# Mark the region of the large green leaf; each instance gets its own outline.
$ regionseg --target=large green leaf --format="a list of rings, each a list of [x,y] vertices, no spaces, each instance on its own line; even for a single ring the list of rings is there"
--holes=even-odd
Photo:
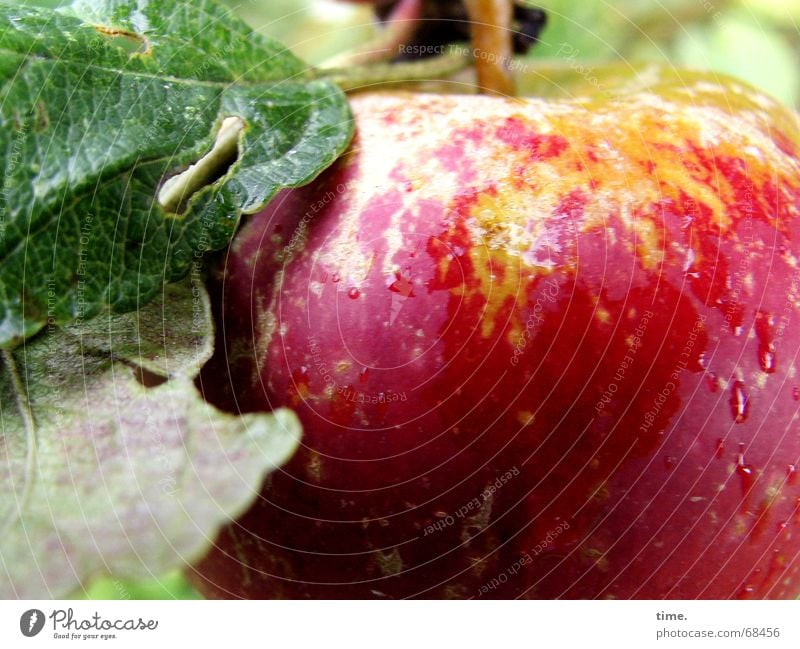
[[[281,187],[305,184],[336,159],[349,142],[353,126],[345,96],[332,82],[313,79],[306,66],[280,45],[254,33],[220,4],[209,0],[80,0],[60,11],[0,4],[0,214],[0,347],[11,348],[49,323],[64,323],[106,312],[127,312],[141,307],[158,293],[163,283],[180,279],[205,250],[221,248],[229,242],[242,213],[257,212]]]
[[[291,411],[237,416],[222,413],[204,402],[192,381],[212,352],[213,329],[207,295],[200,283],[166,285],[164,295],[136,313],[111,316],[44,332],[13,351],[5,350],[0,365],[0,598],[66,597],[98,575],[111,574],[117,580],[152,578],[200,557],[208,547],[220,526],[239,515],[256,496],[265,475],[289,457],[299,441],[299,422]]]

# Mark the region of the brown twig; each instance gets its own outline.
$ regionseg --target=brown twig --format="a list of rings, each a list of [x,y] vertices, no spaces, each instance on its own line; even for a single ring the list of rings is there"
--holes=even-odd
[[[513,54],[512,32],[511,27],[513,16],[513,0],[464,0],[471,22],[471,29],[479,87],[481,92],[508,95],[514,95],[514,83],[510,68]]]

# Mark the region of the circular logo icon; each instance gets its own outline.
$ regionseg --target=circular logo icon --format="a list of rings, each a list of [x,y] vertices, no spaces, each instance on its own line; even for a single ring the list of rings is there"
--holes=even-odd
[[[20,619],[20,629],[23,635],[27,637],[31,637],[35,636],[43,629],[45,622],[45,617],[43,611],[36,609],[31,609],[24,612]]]

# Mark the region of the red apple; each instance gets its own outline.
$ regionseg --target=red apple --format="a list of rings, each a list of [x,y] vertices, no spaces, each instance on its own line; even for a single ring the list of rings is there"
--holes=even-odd
[[[191,575],[207,596],[260,598],[497,597],[562,598],[788,598],[800,595],[800,461],[799,288],[800,132],[795,114],[739,82],[685,75],[637,92],[570,101],[380,93],[353,97],[358,136],[351,152],[309,187],[285,192],[243,227],[220,266],[215,290],[219,330],[217,354],[201,375],[207,398],[236,411],[293,407],[305,424],[302,450],[268,479],[256,504],[223,532]]]

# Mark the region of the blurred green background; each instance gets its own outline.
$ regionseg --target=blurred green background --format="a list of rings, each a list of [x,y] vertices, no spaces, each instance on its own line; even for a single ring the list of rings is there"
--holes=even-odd
[[[657,61],[699,69],[709,69],[734,75],[759,87],[796,109],[800,98],[800,0],[618,0],[612,3],[601,0],[539,0],[528,3],[548,10],[548,24],[539,44],[527,57],[536,60],[554,60],[565,42],[575,49],[576,60],[591,66],[610,61],[644,62]],[[316,64],[369,38],[375,32],[370,9],[366,6],[333,0],[224,0],[257,30],[281,41],[310,63]],[[63,0],[24,0],[28,4],[55,6],[67,3]]]
[[[612,3],[601,0],[541,0],[530,4],[548,10],[548,24],[537,46],[526,56],[532,64],[549,65],[563,63],[563,52],[570,52],[569,66],[580,65],[586,74],[606,62],[623,61],[630,63],[661,62],[697,69],[708,69],[736,76],[762,89],[797,110],[800,97],[800,0],[618,0]],[[330,0],[226,0],[228,4],[258,31],[281,41],[310,63],[317,64],[370,38],[376,33],[369,7]],[[199,597],[178,571],[147,582],[135,582],[111,578],[101,578],[77,596],[99,599],[189,599]],[[58,0],[26,0],[25,4],[56,6],[65,3]]]
[[[599,0],[540,0],[528,3],[548,10],[548,24],[538,44],[527,57],[536,60],[558,60],[558,52],[565,43],[571,46],[577,60],[590,66],[610,61],[645,62],[665,62],[698,69],[709,69],[734,75],[759,87],[796,109],[800,98],[800,0],[618,0],[612,3]],[[282,41],[310,63],[318,63],[374,34],[370,9],[333,0],[254,0],[246,3],[229,1],[256,29]]]

